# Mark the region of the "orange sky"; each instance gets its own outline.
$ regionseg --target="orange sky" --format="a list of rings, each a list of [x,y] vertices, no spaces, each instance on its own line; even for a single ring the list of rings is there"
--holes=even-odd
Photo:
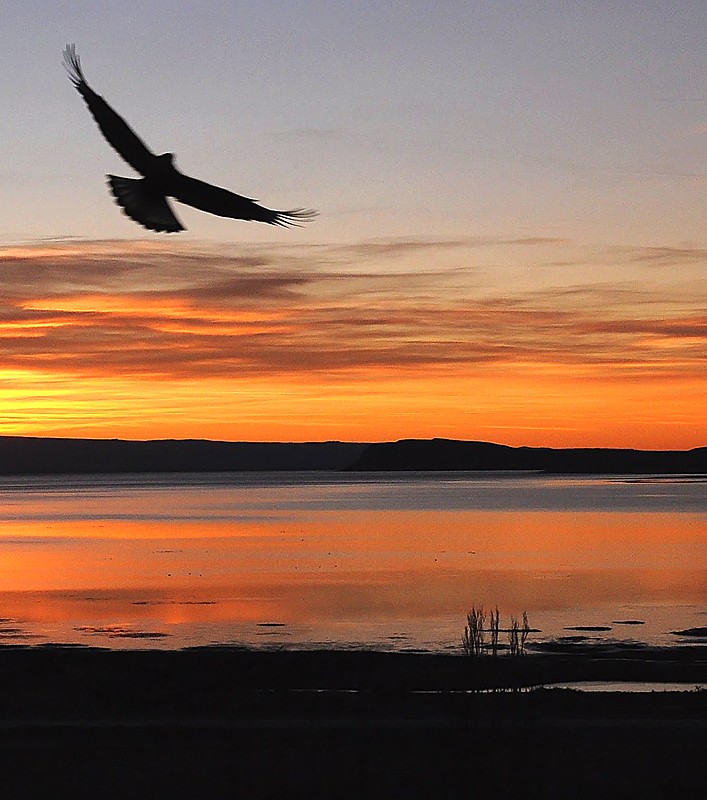
[[[514,445],[601,446],[682,449],[706,444],[704,360],[707,355],[704,268],[707,252],[697,247],[592,247],[557,239],[392,239],[344,245],[181,245],[166,241],[65,241],[1,247],[2,297],[0,304],[0,434],[148,438],[205,438],[235,440],[377,440],[438,436],[495,441]]]

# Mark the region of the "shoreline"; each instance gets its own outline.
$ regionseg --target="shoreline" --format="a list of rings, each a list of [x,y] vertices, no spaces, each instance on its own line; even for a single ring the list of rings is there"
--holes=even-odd
[[[42,709],[87,714],[107,709],[106,697],[120,697],[120,714],[142,715],[150,707],[155,714],[173,716],[176,709],[196,711],[199,698],[201,712],[212,708],[224,713],[223,696],[281,692],[337,695],[375,693],[401,699],[418,694],[476,695],[511,692],[556,684],[582,682],[703,684],[707,675],[707,644],[658,647],[631,645],[609,647],[576,644],[556,650],[538,647],[520,656],[500,655],[471,657],[459,654],[389,652],[361,649],[288,650],[256,649],[218,645],[171,650],[150,649],[118,650],[78,646],[46,645],[0,645],[0,705],[5,720],[12,709],[30,711]],[[61,693],[51,693],[61,675]],[[185,707],[179,697],[191,697],[190,705]],[[129,678],[130,694],[123,691]]]
[[[0,785],[8,796],[27,796],[27,790],[54,791],[65,780],[84,794],[103,797],[208,796],[406,797],[469,796],[471,773],[476,789],[491,791],[497,797],[578,797],[654,795],[656,785],[682,793],[702,788],[704,750],[707,743],[707,691],[635,693],[593,693],[562,689],[523,690],[523,686],[580,676],[699,681],[707,674],[707,646],[643,649],[602,655],[533,653],[518,657],[480,657],[363,651],[260,651],[213,647],[172,651],[10,646],[0,647]],[[500,681],[508,690],[479,691]]]

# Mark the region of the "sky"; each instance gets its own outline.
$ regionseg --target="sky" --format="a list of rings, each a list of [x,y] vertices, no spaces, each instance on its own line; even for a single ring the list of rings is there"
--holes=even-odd
[[[354,2],[87,2],[4,0],[0,38],[4,60],[0,84],[0,435],[251,440],[386,440],[440,436],[523,445],[628,447],[678,449],[707,445],[707,278],[707,7],[704,2]],[[179,169],[277,208],[314,207],[321,213],[314,223],[294,230],[223,219],[174,203],[186,233],[152,234],[121,215],[105,187],[105,174],[135,175],[106,143],[61,66],[64,45],[75,42],[89,84],[119,112],[155,152],[173,152]]]

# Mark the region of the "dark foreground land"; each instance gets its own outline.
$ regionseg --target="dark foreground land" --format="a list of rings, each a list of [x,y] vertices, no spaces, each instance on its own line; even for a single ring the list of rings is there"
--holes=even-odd
[[[535,653],[521,657],[482,658],[361,652],[259,652],[224,649],[122,652],[52,647],[0,649],[0,789],[2,796],[183,797],[667,797],[702,796],[707,748],[707,691],[646,693],[592,693],[523,687],[578,679],[704,682],[707,677],[707,647],[697,646],[671,649],[628,648],[617,651]],[[505,691],[477,691],[494,686]]]

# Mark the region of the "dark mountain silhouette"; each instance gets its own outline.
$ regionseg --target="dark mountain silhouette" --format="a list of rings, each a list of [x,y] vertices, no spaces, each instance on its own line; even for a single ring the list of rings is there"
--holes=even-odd
[[[513,447],[483,442],[434,439],[430,440],[407,440],[369,445],[348,468],[352,470],[370,471],[461,470],[530,470],[551,473],[634,473],[638,474],[657,473],[707,473],[707,447],[684,451],[645,451],[628,449],[578,448],[568,449]]]
[[[0,437],[0,474],[42,474],[190,472],[315,470],[339,470],[344,468],[359,456],[367,445],[337,442],[285,443],[229,442],[199,440],[166,440],[144,441],[17,437]]]
[[[625,449],[565,449],[513,447],[489,443],[440,439],[412,440],[374,444],[331,441],[302,443],[234,442],[199,440],[163,440],[141,441],[0,436],[0,474],[44,474],[254,471],[323,470],[380,471],[503,470],[526,470],[553,473],[707,474],[707,447],[685,451],[644,451]]]
[[[252,200],[224,189],[184,175],[174,167],[172,153],[153,154],[121,117],[87,84],[74,45],[68,45],[64,52],[64,62],[70,79],[83,98],[105,138],[121,157],[144,178],[136,179],[108,175],[108,182],[113,195],[127,216],[147,229],[159,232],[178,232],[185,229],[166,200],[170,196],[185,204],[218,216],[285,226],[295,226],[312,220],[318,212],[302,208],[285,211],[275,211],[262,207]]]

